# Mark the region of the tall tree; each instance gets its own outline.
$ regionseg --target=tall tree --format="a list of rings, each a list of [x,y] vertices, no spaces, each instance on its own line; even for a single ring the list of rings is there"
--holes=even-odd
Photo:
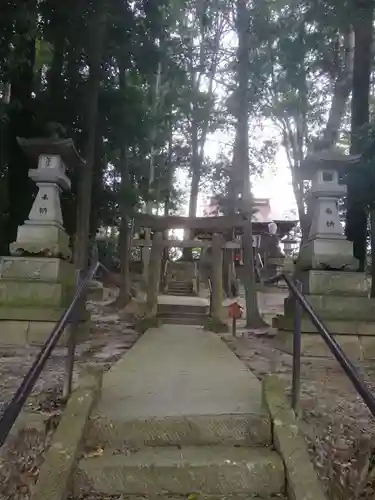
[[[354,38],[351,23],[351,6],[349,2],[334,0],[318,2],[298,0],[287,5],[279,2],[267,2],[262,0],[253,4],[253,49],[250,61],[255,88],[252,97],[256,111],[266,119],[270,119],[280,133],[281,140],[285,150],[292,177],[294,193],[301,223],[303,238],[307,236],[309,228],[309,215],[306,210],[306,185],[299,176],[300,165],[309,147],[320,148],[333,145],[337,142],[350,95],[352,78]]]
[[[214,89],[214,82],[220,61],[220,50],[225,27],[225,18],[223,14],[223,2],[215,0],[211,6],[204,0],[196,0],[193,15],[194,19],[192,29],[198,33],[197,40],[192,35],[188,49],[187,57],[188,65],[188,71],[191,87],[190,119],[191,159],[190,167],[192,176],[189,203],[189,217],[196,217],[200,179],[201,179],[205,145],[209,128],[214,119],[213,113],[215,100]],[[196,43],[198,54],[194,54],[194,47]]]
[[[87,61],[89,69],[89,74],[87,82],[86,97],[85,130],[86,137],[83,148],[83,152],[86,164],[80,173],[78,188],[77,223],[74,260],[76,265],[79,269],[86,269],[88,264],[88,258],[90,227],[90,218],[93,175],[95,152],[95,144],[98,108],[98,104],[99,92],[102,74],[101,68],[106,32],[108,5],[107,0],[93,0],[91,15],[89,21],[87,55]]]
[[[7,173],[8,171],[8,226],[7,235],[8,242],[16,240],[17,226],[23,224],[28,215],[32,199],[32,185],[28,177],[28,170],[31,165],[19,147],[17,141],[17,137],[31,137],[37,133],[36,126],[34,99],[32,95],[34,86],[35,47],[37,31],[37,0],[31,0],[14,7],[14,37],[12,41],[13,49],[9,48],[13,53],[14,62],[10,67],[10,98],[5,138]]]
[[[364,150],[366,138],[365,128],[369,122],[370,79],[372,67],[373,14],[374,8],[374,0],[354,0],[353,18],[355,35],[354,67],[353,76],[351,110],[351,154],[361,154]],[[353,242],[354,255],[359,261],[359,271],[364,271],[366,258],[367,226],[367,207],[363,192],[356,179],[356,173],[352,172],[348,178],[347,208],[346,223],[346,233],[349,240]],[[371,208],[371,222],[372,228],[371,235],[373,284],[372,293],[375,293],[375,218],[374,208]]]
[[[264,323],[259,313],[255,283],[255,277],[252,230],[252,219],[253,209],[250,178],[249,157],[249,112],[250,108],[248,87],[250,75],[249,66],[249,53],[251,49],[250,23],[251,19],[250,11],[247,5],[247,0],[237,0],[236,26],[238,39],[237,62],[236,66],[237,86],[235,94],[236,132],[233,159],[233,187],[235,203],[240,203],[239,207],[246,219],[246,225],[243,236],[243,243],[245,280],[244,284],[246,297],[246,327],[263,327]]]

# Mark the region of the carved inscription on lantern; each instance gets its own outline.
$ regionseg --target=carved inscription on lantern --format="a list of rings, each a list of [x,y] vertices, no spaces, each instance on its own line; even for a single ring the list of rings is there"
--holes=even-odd
[[[40,155],[39,157],[38,168],[41,169],[59,169],[60,167],[60,163],[61,161],[59,156],[57,155]]]

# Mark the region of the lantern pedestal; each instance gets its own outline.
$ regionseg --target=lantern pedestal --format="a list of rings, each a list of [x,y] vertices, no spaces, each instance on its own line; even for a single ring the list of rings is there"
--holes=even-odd
[[[347,167],[358,161],[358,157],[348,157],[337,150],[333,149],[313,154],[305,160],[302,170],[305,179],[311,180],[310,202],[312,215],[308,241],[302,248],[295,264],[295,278],[301,281],[305,297],[319,317],[350,357],[361,359],[375,359],[375,301],[368,297],[368,285],[364,273],[353,272],[358,269],[358,262],[353,255],[353,244],[345,239],[339,216],[338,201],[346,192],[346,186],[339,183],[339,168]],[[282,350],[293,353],[293,320],[295,308],[295,298],[289,295],[284,301],[284,315],[274,318],[273,324],[279,331],[275,341]],[[301,330],[303,334],[301,340],[303,356],[330,356],[330,352],[308,317],[303,314]]]
[[[43,344],[72,300],[76,289],[76,271],[71,261],[71,251],[69,247],[69,238],[64,229],[60,201],[60,193],[62,189],[70,190],[70,181],[65,173],[67,163],[73,166],[80,166],[83,162],[77,154],[71,140],[51,139],[41,139],[19,140],[21,146],[27,155],[38,162],[38,168],[29,170],[29,177],[36,182],[39,190],[29,214],[29,218],[18,229],[16,241],[10,245],[11,257],[2,257],[0,261],[0,344],[7,345]],[[87,314],[83,312],[80,321],[80,332],[88,331],[89,326]],[[64,344],[67,339],[63,337],[60,343]]]
[[[58,257],[67,260],[71,260],[71,251],[69,247],[69,237],[63,228],[54,225],[30,224],[26,223],[18,228],[17,237],[16,241],[10,245],[10,254],[17,256],[26,254],[33,255],[44,255],[47,257]]]
[[[307,242],[307,244],[302,247],[300,255],[296,263],[297,269],[302,270],[313,269],[330,270],[356,271],[358,268],[358,261],[353,255],[353,244],[346,240],[338,240],[325,238],[323,239],[317,238]]]

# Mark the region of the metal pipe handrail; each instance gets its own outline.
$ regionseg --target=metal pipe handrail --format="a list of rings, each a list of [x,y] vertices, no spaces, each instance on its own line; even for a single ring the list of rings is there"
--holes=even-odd
[[[298,302],[301,307],[309,317],[331,352],[340,365],[367,406],[374,417],[375,415],[375,398],[365,381],[361,377],[358,371],[316,313],[302,292],[299,288],[299,283],[294,280],[287,273],[281,273],[265,281],[264,284],[272,284],[284,280],[292,294]],[[298,373],[299,377],[300,351],[300,339],[294,338],[294,345],[297,345],[297,353],[293,348],[293,374]],[[297,309],[294,320],[294,337],[301,336],[300,314]],[[293,407],[297,406],[298,396],[293,390],[292,398],[294,403]],[[293,387],[299,387],[299,381],[293,381]],[[297,370],[294,366],[297,365]]]
[[[0,447],[3,445],[7,437],[22,409],[25,402],[33,390],[34,386],[51,354],[61,337],[65,329],[69,324],[75,313],[75,309],[86,289],[90,280],[94,277],[101,264],[97,261],[91,268],[83,280],[78,285],[73,299],[69,306],[68,306],[48,337],[31,367],[18,388],[12,399],[8,404],[0,419]]]

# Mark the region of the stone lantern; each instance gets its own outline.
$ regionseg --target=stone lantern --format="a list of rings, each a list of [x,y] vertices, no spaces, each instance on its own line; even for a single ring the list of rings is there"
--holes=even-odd
[[[76,272],[71,260],[71,251],[69,247],[69,235],[64,231],[60,200],[61,190],[70,190],[70,181],[66,174],[66,167],[82,168],[85,162],[78,154],[71,139],[49,138],[38,138],[34,139],[18,139],[19,144],[25,153],[38,167],[29,171],[29,176],[37,185],[38,191],[27,220],[18,229],[16,241],[10,245],[11,257],[2,257],[0,263],[0,343],[13,344],[40,344],[44,342],[74,296],[76,285]]]
[[[263,244],[263,252],[265,271],[265,276],[269,278],[275,276],[279,272],[283,265],[284,261],[284,256],[281,251],[279,247],[280,238],[279,237],[277,224],[272,220],[268,225],[268,232],[264,233]]]
[[[290,237],[288,237],[283,240],[282,241],[285,257],[290,259],[291,257],[292,259],[293,255],[294,248],[297,243],[298,242],[294,239]]]
[[[47,149],[51,149],[51,141],[47,139],[18,139],[20,146],[31,158],[38,161],[38,169],[29,169],[29,177],[37,184],[38,192],[30,211],[28,220],[18,228],[17,239],[10,247],[11,255],[18,255],[26,253],[54,257],[60,257],[66,260],[70,260],[71,254],[68,235],[64,231],[60,199],[61,190],[70,190],[71,183],[66,174],[66,162],[73,166],[83,164],[83,160],[78,155],[71,140],[59,140],[59,146],[53,149],[61,154],[56,154],[41,153]]]
[[[353,244],[346,239],[339,215],[338,200],[346,194],[346,186],[339,182],[340,173],[344,174],[350,167],[355,169],[360,157],[346,155],[336,148],[313,153],[307,157],[301,168],[302,178],[311,181],[309,205],[311,216],[308,239],[301,249],[295,265],[295,276],[301,281],[305,297],[324,324],[349,356],[359,359],[375,359],[375,300],[368,298],[368,285],[364,273],[357,272],[358,262],[353,255]],[[276,341],[279,347],[288,352],[293,352],[293,320],[295,308],[295,298],[289,295],[284,302],[284,315],[274,318],[274,325],[279,331]],[[326,356],[330,354],[324,342],[307,316],[303,313],[301,326],[302,336],[302,354],[309,356]]]
[[[353,255],[353,245],[345,237],[339,214],[339,201],[346,193],[346,186],[339,183],[339,173],[353,167],[358,162],[360,157],[345,155],[338,148],[333,148],[314,153],[307,157],[301,166],[302,179],[311,181],[310,198],[308,202],[310,206],[311,218],[308,239],[307,243],[302,247],[297,262],[297,267],[302,270],[314,269],[351,270],[357,270],[359,264]]]
[[[285,256],[284,258],[283,271],[288,273],[293,274],[295,269],[294,264],[294,258],[293,253],[295,246],[297,243],[297,241],[289,236],[287,236],[283,241],[282,239],[283,248]]]

